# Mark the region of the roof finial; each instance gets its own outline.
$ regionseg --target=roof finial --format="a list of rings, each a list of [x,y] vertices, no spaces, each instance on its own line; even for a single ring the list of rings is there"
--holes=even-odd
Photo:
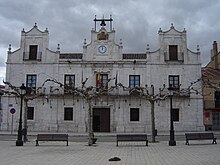
[[[162,32],[162,29],[160,27],[158,33]]]
[[[57,52],[61,51],[60,50],[60,44],[57,44]]]
[[[122,45],[123,43],[122,44],[122,40],[121,38],[119,44]]]
[[[34,27],[37,28],[37,23],[35,23]]]
[[[149,44],[147,44],[147,50],[146,48],[148,54],[150,51]]]
[[[186,32],[186,29],[184,28],[183,32]]]
[[[171,29],[174,29],[174,25],[175,24],[171,23]]]
[[[11,44],[9,44],[8,52],[11,52]]]
[[[201,51],[200,50],[200,46],[198,44],[197,46],[197,52]]]

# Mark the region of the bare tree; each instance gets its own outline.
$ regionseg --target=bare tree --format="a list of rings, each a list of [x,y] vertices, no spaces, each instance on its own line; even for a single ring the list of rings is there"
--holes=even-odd
[[[24,137],[23,138],[25,143],[28,139],[27,138],[27,116],[28,106],[28,102],[29,100],[33,100],[35,99],[43,96],[43,94],[38,91],[40,91],[42,87],[36,88],[37,89],[29,87],[28,89],[26,86],[26,93],[28,90],[28,94],[27,92],[23,97],[24,103],[25,101],[24,108],[24,112],[23,117],[24,121],[23,130],[23,135]],[[4,90],[3,93],[6,94],[14,95],[16,97],[21,97],[21,94],[19,90],[19,87],[17,87],[13,85],[9,82],[7,82],[3,81],[4,84],[8,86],[11,90]]]
[[[31,89],[31,94],[29,95],[25,95],[24,99],[25,103],[25,115],[24,120],[25,118],[24,127],[27,133],[27,104],[29,100],[33,100],[39,97],[45,97],[45,94],[40,93],[39,90],[45,87],[46,83],[48,82],[52,82],[59,85],[62,88],[68,92],[74,95],[78,95],[85,99],[88,104],[88,126],[87,124],[88,132],[88,144],[89,146],[93,145],[94,135],[93,128],[93,124],[92,101],[97,98],[99,98],[107,92],[107,97],[112,91],[112,95],[119,96],[123,96],[119,93],[114,91],[121,88],[125,91],[130,91],[126,94],[129,96],[134,94],[139,97],[143,98],[149,102],[151,106],[151,128],[152,142],[155,142],[155,102],[160,101],[166,100],[168,96],[168,92],[164,84],[162,88],[159,88],[158,93],[155,93],[155,89],[153,85],[152,84],[149,88],[146,84],[144,87],[137,86],[133,88],[127,87],[120,83],[117,83],[117,79],[115,76],[113,79],[109,79],[107,83],[112,80],[115,80],[115,85],[107,88],[97,87],[92,86],[86,87],[86,83],[88,79],[88,78],[81,82],[83,86],[79,87],[71,86],[64,84],[54,79],[47,79],[43,82],[42,86],[36,89]],[[188,87],[184,89],[178,88],[178,89],[174,91],[176,95],[180,95],[189,97],[189,94],[195,92],[197,95],[199,92],[199,90],[194,88],[194,84],[202,80],[200,78],[196,81],[191,83]],[[14,94],[14,95],[19,97],[19,92],[18,87],[13,86],[8,82],[3,82],[6,84],[11,88],[10,94]],[[24,139],[27,140],[27,135],[26,133]]]

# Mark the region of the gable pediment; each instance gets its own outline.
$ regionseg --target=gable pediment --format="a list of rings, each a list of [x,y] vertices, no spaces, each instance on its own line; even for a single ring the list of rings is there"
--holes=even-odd
[[[183,31],[180,31],[176,29],[175,28],[173,24],[172,23],[170,29],[166,31],[162,31],[161,27],[158,33],[160,34],[173,35],[179,35],[187,33],[186,32],[185,27]]]
[[[41,35],[45,33],[48,33],[47,27],[45,31],[43,31],[39,30],[37,25],[36,22],[32,29],[26,32],[25,32],[23,28],[22,34],[23,33],[25,33],[25,35],[35,35],[33,36]]]

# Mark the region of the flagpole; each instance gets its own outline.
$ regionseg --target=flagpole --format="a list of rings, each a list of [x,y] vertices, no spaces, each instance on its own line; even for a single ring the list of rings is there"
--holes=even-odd
[[[117,85],[118,82],[117,81],[118,74],[118,71],[116,71],[115,84],[116,87]]]

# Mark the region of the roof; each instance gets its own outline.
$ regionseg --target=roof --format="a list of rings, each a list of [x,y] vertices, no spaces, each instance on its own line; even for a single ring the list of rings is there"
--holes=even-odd
[[[211,67],[205,67],[203,68],[202,69],[202,76],[203,78],[212,79],[220,79],[220,69],[215,69]]]

